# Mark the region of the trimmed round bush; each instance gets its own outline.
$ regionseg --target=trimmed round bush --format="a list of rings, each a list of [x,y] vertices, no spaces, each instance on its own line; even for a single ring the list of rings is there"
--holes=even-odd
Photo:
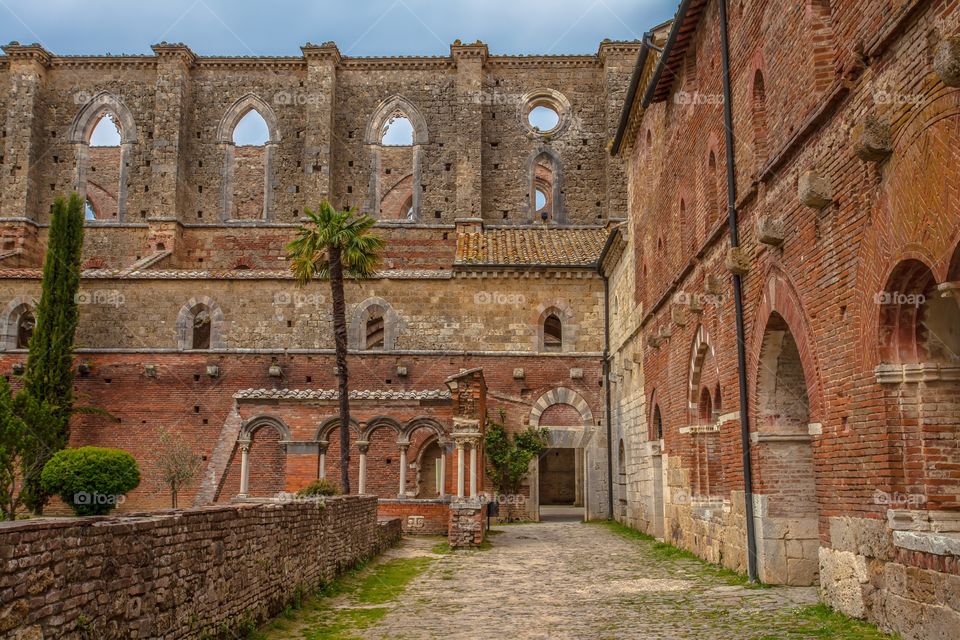
[[[137,487],[140,482],[140,471],[134,458],[124,450],[87,446],[59,451],[44,466],[41,476],[42,487],[51,494],[56,494],[73,509],[74,513],[81,516],[106,514],[125,500],[125,494]]]
[[[335,484],[325,479],[317,479],[301,489],[296,494],[300,497],[334,496],[340,493],[339,487]]]

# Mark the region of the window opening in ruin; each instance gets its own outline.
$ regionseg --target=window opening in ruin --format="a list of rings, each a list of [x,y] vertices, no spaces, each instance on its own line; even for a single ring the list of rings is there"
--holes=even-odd
[[[398,113],[389,118],[383,128],[380,143],[385,146],[412,146],[414,138],[414,130],[411,122],[405,115]]]
[[[550,352],[557,352],[562,350],[562,323],[558,316],[554,314],[549,314],[544,322],[543,334],[544,336],[544,350]]]
[[[527,119],[531,127],[541,132],[549,132],[555,129],[559,125],[560,119],[559,113],[553,107],[546,105],[540,104],[533,107],[528,114]]]
[[[383,349],[385,344],[384,323],[384,319],[383,312],[379,309],[372,309],[370,312],[366,321],[366,349],[370,350],[377,349]]]
[[[542,211],[546,206],[548,199],[546,194],[543,190],[539,188],[535,190],[535,203],[537,211]]]
[[[87,151],[88,155],[86,171],[86,199],[89,206],[85,208],[85,220],[104,219],[118,219],[122,168],[121,130],[118,119],[112,112],[106,112],[100,117],[90,135]]]
[[[192,349],[197,350],[205,350],[210,348],[211,328],[211,317],[209,311],[206,307],[202,307],[195,312],[193,319]]]
[[[24,311],[20,316],[17,323],[17,329],[16,348],[21,349],[27,349],[36,324],[34,314],[30,311]]]
[[[233,131],[232,139],[236,146],[264,146],[269,140],[269,130],[266,121],[256,109],[251,109],[238,121]]]
[[[121,143],[121,133],[119,124],[113,114],[109,113],[105,113],[100,119],[92,132],[89,144],[92,147],[119,147]]]

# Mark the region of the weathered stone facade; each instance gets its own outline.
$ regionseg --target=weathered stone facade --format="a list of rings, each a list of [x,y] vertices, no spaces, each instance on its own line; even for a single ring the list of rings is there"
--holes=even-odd
[[[180,496],[197,504],[296,490],[317,476],[338,477],[338,436],[330,420],[336,414],[333,346],[328,286],[321,282],[299,290],[291,279],[283,251],[305,213],[324,198],[374,215],[388,247],[379,277],[347,284],[351,387],[358,391],[351,462],[354,491],[362,474],[366,491],[387,500],[440,498],[456,494],[455,414],[447,380],[476,368],[483,368],[485,412],[504,411],[509,427],[546,426],[553,446],[573,449],[579,500],[590,517],[606,516],[606,439],[602,424],[603,281],[596,268],[610,219],[625,215],[624,161],[607,153],[640,43],[603,42],[594,56],[496,56],[481,43],[452,45],[449,56],[422,58],[354,58],[342,56],[334,44],[305,45],[302,56],[283,58],[199,58],[182,44],[158,44],[150,56],[63,57],[33,45],[9,44],[0,58],[0,115],[4,120],[0,166],[0,367],[7,376],[26,358],[17,327],[36,303],[52,198],[76,190],[89,200],[92,212],[85,233],[77,393],[120,420],[84,416],[72,428],[73,443],[120,446],[140,459],[146,477],[124,508],[163,507],[169,498],[150,463],[163,429],[179,433],[205,458],[202,476]],[[234,140],[234,128],[253,111],[263,119],[267,138],[258,145]],[[118,146],[91,146],[91,134],[104,116],[117,125]],[[536,105],[555,109],[559,124],[548,132],[534,128],[526,116]],[[408,143],[388,142],[383,132],[400,119],[413,129]],[[537,517],[536,467],[525,490],[530,517]],[[533,203],[537,187],[551,194],[543,211]],[[477,481],[484,490],[482,456]]]
[[[726,213],[727,192],[718,1],[684,2],[676,22],[651,35],[666,51],[641,51],[636,87],[614,150],[629,159],[630,219],[619,227],[604,263],[611,288],[613,429],[622,443],[619,518],[741,572],[746,567],[741,418],[749,410],[759,577],[766,582],[821,585],[827,603],[909,638],[948,638],[960,634],[957,540],[960,535],[959,408],[960,316],[955,290],[960,273],[960,219],[956,202],[959,97],[953,77],[960,13],[956,2],[804,2],[785,7],[773,2],[729,3],[736,202],[740,247],[732,251]],[[740,403],[732,272],[742,275],[748,408]]]
[[[98,517],[0,523],[0,564],[0,634],[17,638],[208,638],[243,633],[334,579],[342,571],[381,552],[400,539],[399,520],[378,522],[376,500],[370,497],[348,496],[283,503],[229,505],[119,517]]]

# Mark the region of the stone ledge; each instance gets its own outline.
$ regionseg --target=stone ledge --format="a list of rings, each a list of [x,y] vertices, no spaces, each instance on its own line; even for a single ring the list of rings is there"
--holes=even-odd
[[[960,556],[960,533],[945,533],[902,531],[894,531],[893,540],[895,546],[905,549],[945,556]]]
[[[877,382],[882,384],[915,383],[937,381],[960,381],[960,365],[932,363],[921,363],[917,364],[881,364],[874,369]]]

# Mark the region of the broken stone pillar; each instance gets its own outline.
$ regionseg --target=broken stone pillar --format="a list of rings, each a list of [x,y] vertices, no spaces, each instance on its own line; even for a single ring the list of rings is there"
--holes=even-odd
[[[960,35],[955,35],[944,39],[939,45],[936,52],[933,65],[935,71],[944,84],[951,87],[960,87]]]
[[[151,192],[153,197],[148,217],[173,219],[181,209],[178,194],[179,177],[187,170],[184,164],[188,155],[180,153],[182,143],[186,137],[182,127],[191,98],[191,80],[190,69],[197,58],[186,45],[162,43],[151,47],[157,57],[157,76],[155,86],[155,113],[152,146],[150,152],[152,177],[155,187]],[[132,212],[132,218],[142,217],[136,212]]]
[[[809,170],[801,174],[798,183],[798,196],[802,204],[808,207],[816,209],[821,209],[833,202],[832,187],[829,179],[820,175],[816,170]]]
[[[488,54],[487,46],[479,41],[466,45],[457,40],[449,49],[456,66],[455,84],[457,96],[455,117],[460,135],[456,165],[456,217],[475,217],[481,214],[481,173],[475,169],[481,165],[482,145],[481,125],[482,121],[484,67]]]
[[[0,215],[8,217],[24,217],[36,220],[37,164],[34,160],[43,141],[40,137],[40,127],[35,124],[40,93],[46,78],[46,72],[51,63],[51,55],[38,44],[24,45],[14,42],[2,48],[8,60],[8,101],[6,106],[5,143],[1,153],[4,157],[4,169],[0,178]]]
[[[305,129],[304,156],[302,164],[305,180],[303,201],[313,204],[330,197],[332,192],[331,176],[334,102],[336,96],[337,70],[342,56],[334,43],[328,42],[320,45],[305,44],[301,50],[307,62],[307,75],[303,90],[308,92],[304,99],[289,102],[294,105],[303,101],[305,121],[312,124]]]
[[[892,153],[892,137],[890,125],[886,120],[874,115],[868,115],[852,129],[852,136],[855,154],[862,160],[869,162],[878,162],[883,160]]]

